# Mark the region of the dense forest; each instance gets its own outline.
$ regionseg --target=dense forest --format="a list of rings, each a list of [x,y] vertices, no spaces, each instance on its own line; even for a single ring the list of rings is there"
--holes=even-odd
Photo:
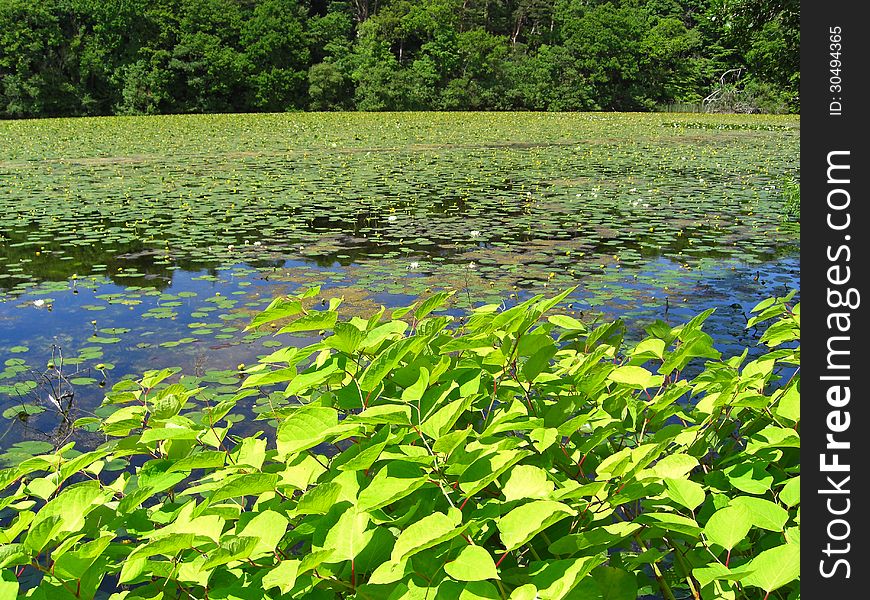
[[[699,103],[712,94],[725,110],[780,112],[799,110],[799,0],[377,0],[0,0],[0,118],[91,115],[312,110],[649,110],[671,103]]]

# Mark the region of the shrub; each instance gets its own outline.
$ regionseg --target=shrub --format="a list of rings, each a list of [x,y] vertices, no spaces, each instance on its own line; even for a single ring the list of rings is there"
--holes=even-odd
[[[449,296],[442,292],[384,318],[384,310],[368,319],[338,320],[339,299],[315,311],[309,293],[275,300],[251,325],[322,338],[307,346],[281,348],[242,372],[237,391],[214,404],[199,402],[196,380],[173,381],[175,370],[152,371],[114,386],[103,403],[116,409],[99,424],[106,443],[80,454],[70,445],[0,471],[2,522],[0,565],[4,598],[29,586],[28,598],[92,598],[98,589],[117,590],[110,598],[530,598],[634,598],[648,593],[667,597],[740,598],[793,598],[799,593],[799,375],[779,380],[799,363],[800,309],[789,296],[760,302],[748,326],[773,320],[761,339],[770,350],[753,361],[744,354],[722,360],[702,326],[711,309],[677,328],[656,321],[641,342],[626,345],[621,321],[590,329],[570,316],[546,315],[568,292],[550,299],[537,297],[505,311],[494,305],[478,308],[462,323],[436,312]],[[684,375],[705,358],[707,362],[696,377]]]
[[[795,178],[790,178],[783,181],[783,194],[785,202],[785,214],[790,219],[800,221],[800,184]]]

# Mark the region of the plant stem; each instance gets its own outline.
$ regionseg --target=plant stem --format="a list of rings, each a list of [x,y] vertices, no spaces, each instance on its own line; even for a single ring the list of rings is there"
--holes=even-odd
[[[658,566],[657,562],[653,561],[651,564],[654,574],[660,589],[665,600],[676,600],[674,595]],[[634,533],[633,536],[638,544],[645,550],[649,549],[641,539],[639,533]]]
[[[686,563],[681,549],[665,538],[671,546],[678,563],[688,584],[691,591],[692,595],[695,600],[701,600],[699,592],[691,575],[691,571]]]

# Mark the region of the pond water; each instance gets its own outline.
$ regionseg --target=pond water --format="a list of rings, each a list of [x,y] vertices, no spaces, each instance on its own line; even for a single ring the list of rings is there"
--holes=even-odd
[[[486,302],[510,304],[536,293],[553,293],[578,285],[562,309],[589,322],[624,317],[634,337],[656,318],[677,325],[710,306],[717,309],[705,328],[725,354],[756,344],[758,332],[745,330],[745,315],[760,299],[799,289],[799,227],[784,217],[782,183],[798,178],[799,119],[795,117],[646,114],[493,114],[489,113],[309,114],[280,115],[214,115],[0,122],[0,361],[0,462],[9,463],[58,440],[57,396],[50,381],[61,365],[75,392],[69,407],[76,417],[88,416],[99,405],[105,387],[148,369],[175,366],[209,384],[216,395],[236,389],[237,366],[296,340],[243,329],[253,315],[280,294],[322,284],[321,297],[344,296],[343,314],[370,314],[381,306],[398,307],[439,289],[458,289],[448,310],[456,314]]]

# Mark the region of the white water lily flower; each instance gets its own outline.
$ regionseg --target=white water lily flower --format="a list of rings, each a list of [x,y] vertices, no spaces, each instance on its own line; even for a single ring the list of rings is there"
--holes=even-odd
[[[260,246],[263,244],[259,241],[256,241],[252,244],[255,246]]]
[[[472,270],[476,268],[476,263],[473,261],[467,265],[468,270]]]
[[[413,261],[408,265],[408,269],[413,270],[419,268],[419,262],[415,261]]]
[[[33,306],[37,308],[42,308],[46,303],[44,299],[38,299],[33,301]]]
[[[481,234],[482,233],[478,230],[474,230],[470,231],[470,237],[475,238],[480,236]]]
[[[234,249],[234,245],[228,245],[227,248],[228,251],[233,251]]]
[[[386,219],[390,222],[395,222],[397,219],[398,218],[394,215],[389,215]]]

